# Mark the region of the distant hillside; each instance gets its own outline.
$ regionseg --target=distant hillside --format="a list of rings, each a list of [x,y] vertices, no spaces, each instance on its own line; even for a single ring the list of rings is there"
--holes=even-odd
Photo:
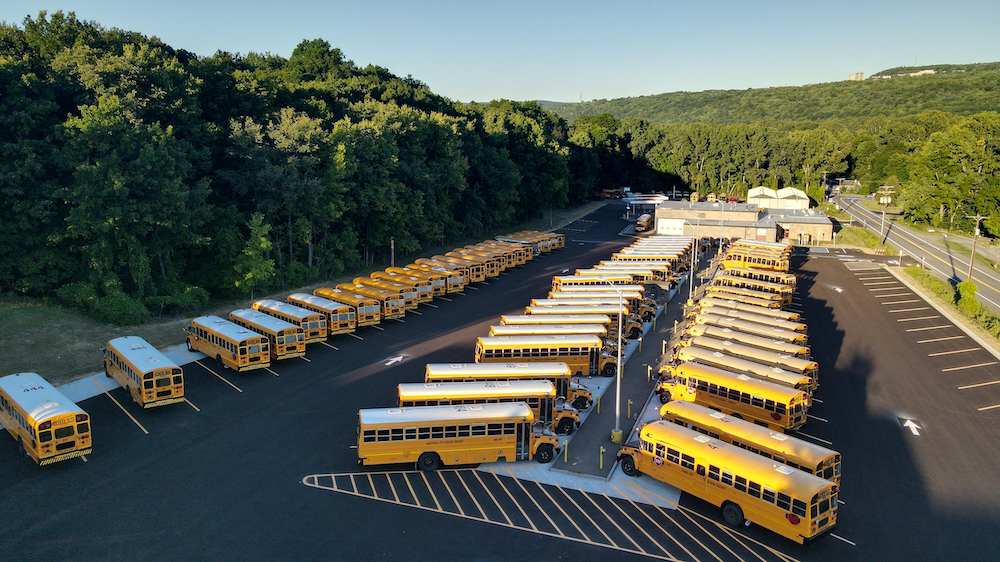
[[[681,92],[550,106],[549,110],[572,122],[577,116],[609,113],[619,119],[631,117],[644,119],[654,123],[750,123],[764,121],[793,121],[856,120],[878,115],[896,117],[916,114],[928,110],[938,110],[958,114],[970,114],[1000,108],[1000,62],[965,65],[940,65],[921,67],[901,67],[883,71],[864,81],[845,81],[803,86],[740,90],[714,90],[699,92]],[[906,76],[922,70],[935,70],[933,74]]]

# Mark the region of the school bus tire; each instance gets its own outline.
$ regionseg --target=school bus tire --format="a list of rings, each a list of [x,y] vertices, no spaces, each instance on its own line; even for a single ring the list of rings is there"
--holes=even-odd
[[[440,458],[436,453],[430,452],[423,452],[418,458],[417,463],[417,467],[422,471],[428,472],[437,470],[440,464]]]
[[[636,327],[634,327],[630,330],[628,338],[631,339],[636,339],[639,337],[640,333],[640,329]]]
[[[579,410],[586,409],[589,405],[587,399],[583,396],[577,396],[574,400],[572,404],[573,407]]]
[[[643,313],[643,320],[644,322],[648,322],[652,320],[653,314],[653,313],[647,311]]]
[[[547,442],[539,446],[535,455],[535,460],[542,464],[546,464],[550,462],[554,459],[555,455],[553,446]]]
[[[557,425],[556,433],[563,435],[569,435],[573,432],[574,428],[574,421],[570,418],[566,417],[561,419]]]
[[[667,404],[671,399],[671,398],[669,394],[670,393],[664,392],[659,395],[660,402],[663,404]]]
[[[617,366],[613,363],[608,362],[603,368],[601,374],[605,377],[611,377],[615,376],[616,367]]]
[[[725,502],[722,507],[722,516],[727,525],[736,528],[749,524],[748,523],[745,518],[742,510],[739,505],[731,502]]]
[[[622,472],[626,475],[632,477],[637,477],[641,474],[636,468],[634,460],[631,455],[624,455],[620,461]]]
[[[189,339],[187,340],[186,341],[186,345],[189,352],[193,352],[195,351],[194,347],[193,347],[190,339]]]

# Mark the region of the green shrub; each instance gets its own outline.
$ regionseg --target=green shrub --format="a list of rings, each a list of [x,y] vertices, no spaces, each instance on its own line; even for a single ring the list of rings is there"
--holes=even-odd
[[[167,285],[162,289],[169,294],[144,297],[143,302],[150,310],[156,310],[158,316],[203,310],[209,300],[209,294],[205,289],[180,283]]]
[[[975,319],[982,307],[976,298],[977,287],[972,281],[965,281],[957,284],[958,299],[956,304],[959,310],[967,317]]]
[[[80,282],[64,285],[56,290],[56,295],[63,304],[71,308],[85,312],[89,311],[93,305],[97,302],[98,298],[97,292],[94,286],[88,283]]]
[[[98,299],[91,312],[92,316],[100,322],[122,326],[129,326],[143,323],[151,314],[141,302],[121,292],[115,292]]]

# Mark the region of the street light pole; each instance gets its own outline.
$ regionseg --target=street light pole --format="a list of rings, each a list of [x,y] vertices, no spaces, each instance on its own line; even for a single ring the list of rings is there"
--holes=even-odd
[[[989,219],[990,216],[977,215],[971,216],[966,215],[966,218],[975,219],[976,223],[974,234],[973,244],[968,277],[969,282],[973,280],[973,267],[976,254],[976,245],[979,233],[979,225],[981,220]]]
[[[877,193],[880,195],[879,202],[883,205],[882,218],[882,223],[880,229],[880,236],[882,239],[881,243],[885,243],[886,236],[885,231],[885,215],[887,206],[891,201],[891,196],[894,192],[892,186],[880,186]]]

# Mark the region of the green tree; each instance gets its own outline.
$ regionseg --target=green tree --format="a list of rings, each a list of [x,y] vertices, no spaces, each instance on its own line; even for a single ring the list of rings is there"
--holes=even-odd
[[[267,287],[276,273],[274,261],[265,257],[273,245],[268,237],[272,226],[264,222],[264,215],[260,213],[254,213],[247,225],[249,232],[246,238],[245,245],[233,268],[234,280],[234,285],[237,290],[245,294],[249,294],[250,299],[254,299],[254,291]]]

